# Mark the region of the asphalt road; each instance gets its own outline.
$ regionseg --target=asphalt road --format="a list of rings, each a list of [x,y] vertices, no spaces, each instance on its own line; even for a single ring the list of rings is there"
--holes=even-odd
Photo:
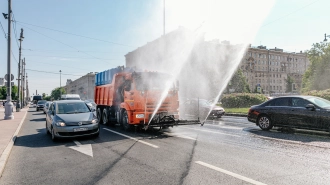
[[[159,132],[125,132],[118,127],[102,126],[100,136],[96,138],[82,138],[74,140],[64,140],[54,143],[45,130],[45,114],[30,109],[25,122],[16,141],[3,174],[0,180],[0,184],[121,184],[167,184],[254,184],[329,184],[330,180],[330,139],[327,134],[321,133],[314,135],[304,132],[290,133],[273,130],[268,132],[262,131],[252,123],[241,117],[224,117],[218,120],[208,121],[203,126],[197,125],[189,125],[179,126]]]

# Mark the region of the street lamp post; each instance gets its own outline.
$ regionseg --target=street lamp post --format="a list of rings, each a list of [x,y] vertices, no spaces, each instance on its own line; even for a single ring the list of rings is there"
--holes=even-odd
[[[330,35],[326,35],[326,34],[325,32],[325,37],[324,42],[328,41],[327,40],[327,37],[330,38]]]
[[[60,72],[60,99],[61,97],[61,71],[62,73],[61,69],[59,72]]]
[[[11,54],[10,56],[11,48],[11,36],[10,38],[11,32],[11,12],[12,14],[11,7],[11,0],[8,0],[8,14],[3,14],[8,21],[8,33],[7,38],[8,42],[7,53],[7,101],[5,105],[5,114],[4,118],[5,120],[14,119],[13,110],[13,104],[11,101],[11,61]]]

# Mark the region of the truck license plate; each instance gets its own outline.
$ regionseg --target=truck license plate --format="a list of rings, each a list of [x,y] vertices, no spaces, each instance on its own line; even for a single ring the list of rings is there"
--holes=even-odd
[[[73,130],[74,132],[85,131],[89,129],[87,128],[81,127],[83,128],[74,128]]]

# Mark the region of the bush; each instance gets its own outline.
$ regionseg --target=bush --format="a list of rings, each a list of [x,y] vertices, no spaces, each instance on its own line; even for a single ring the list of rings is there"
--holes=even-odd
[[[221,98],[222,105],[223,107],[228,108],[236,108],[249,107],[253,105],[257,105],[267,101],[267,97],[266,96],[262,94],[244,93],[232,93],[234,94],[229,94],[223,95],[222,100]]]
[[[326,99],[330,101],[330,89],[325,89],[327,90],[320,90],[322,91],[315,90],[303,93],[305,94],[303,95],[310,95],[320,97]]]

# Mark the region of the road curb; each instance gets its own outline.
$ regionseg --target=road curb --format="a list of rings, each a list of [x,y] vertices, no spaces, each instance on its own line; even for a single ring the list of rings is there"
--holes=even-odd
[[[24,116],[23,117],[23,118],[20,123],[8,145],[7,145],[5,149],[0,157],[0,179],[1,177],[3,172],[8,159],[14,144],[18,134],[23,124],[26,117],[28,111],[26,111]]]
[[[247,114],[243,114],[233,113],[225,113],[224,116],[230,116],[243,117],[247,117]]]

